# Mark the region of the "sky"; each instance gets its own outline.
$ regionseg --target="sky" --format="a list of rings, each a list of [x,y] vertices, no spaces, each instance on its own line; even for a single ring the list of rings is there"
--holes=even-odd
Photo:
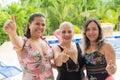
[[[0,0],[0,5],[4,6],[8,4],[10,4],[14,2],[18,2],[20,0]]]

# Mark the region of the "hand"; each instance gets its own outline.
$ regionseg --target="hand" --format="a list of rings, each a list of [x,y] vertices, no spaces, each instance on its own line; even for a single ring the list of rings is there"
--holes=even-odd
[[[65,47],[63,47],[64,51],[62,53],[62,59],[63,63],[66,63],[69,59],[69,55],[65,54],[67,53],[67,48]]]
[[[3,29],[7,34],[11,35],[16,34],[16,24],[15,19],[13,14],[11,17],[11,20],[9,20],[4,24]]]
[[[112,60],[111,59],[107,65],[106,69],[109,74],[110,75],[114,74],[116,71],[116,65],[112,64]]]
[[[62,53],[62,62],[65,63],[69,60],[69,56],[65,53]]]
[[[52,50],[49,50],[49,48],[45,54],[45,57],[50,60],[53,58],[53,54]]]

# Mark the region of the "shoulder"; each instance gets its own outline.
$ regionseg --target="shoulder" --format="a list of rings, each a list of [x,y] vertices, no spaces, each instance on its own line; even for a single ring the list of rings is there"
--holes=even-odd
[[[79,43],[75,43],[76,47],[82,49],[82,45]]]
[[[111,54],[115,53],[114,49],[112,45],[108,43],[104,43],[103,46],[102,50],[106,53],[104,54],[109,53],[107,54],[113,53]]]
[[[58,53],[61,52],[61,47],[58,45],[54,45],[52,48],[54,53]]]
[[[43,47],[47,47],[45,48],[49,47],[49,46],[48,42],[44,39],[40,39],[40,41]]]
[[[109,49],[113,48],[111,44],[109,43],[104,43],[103,46],[104,49]]]
[[[59,48],[59,46],[57,45],[53,45],[53,50],[58,50]]]
[[[14,44],[14,49],[17,51],[21,51],[25,45],[27,40],[29,40],[27,38],[23,36],[19,36],[18,39],[19,37],[19,44],[22,46],[19,47],[15,45]]]

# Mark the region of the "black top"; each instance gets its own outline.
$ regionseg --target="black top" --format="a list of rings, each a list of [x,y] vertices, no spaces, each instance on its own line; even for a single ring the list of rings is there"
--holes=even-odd
[[[65,63],[63,63],[61,67],[58,67],[57,65],[58,77],[57,75],[57,80],[86,80],[84,78],[84,74],[82,69],[84,64],[83,59],[81,54],[82,52],[78,43],[76,43],[77,48],[78,52],[78,64],[75,64],[71,58],[69,58],[69,60]],[[58,45],[61,50],[62,53],[63,49],[60,45]]]

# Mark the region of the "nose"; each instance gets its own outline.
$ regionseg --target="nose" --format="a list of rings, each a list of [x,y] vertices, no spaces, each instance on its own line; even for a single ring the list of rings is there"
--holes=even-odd
[[[39,28],[44,28],[44,26],[43,25],[39,25]]]
[[[89,33],[92,33],[94,31],[90,30]]]
[[[68,31],[67,33],[66,31],[65,35],[69,35]]]

